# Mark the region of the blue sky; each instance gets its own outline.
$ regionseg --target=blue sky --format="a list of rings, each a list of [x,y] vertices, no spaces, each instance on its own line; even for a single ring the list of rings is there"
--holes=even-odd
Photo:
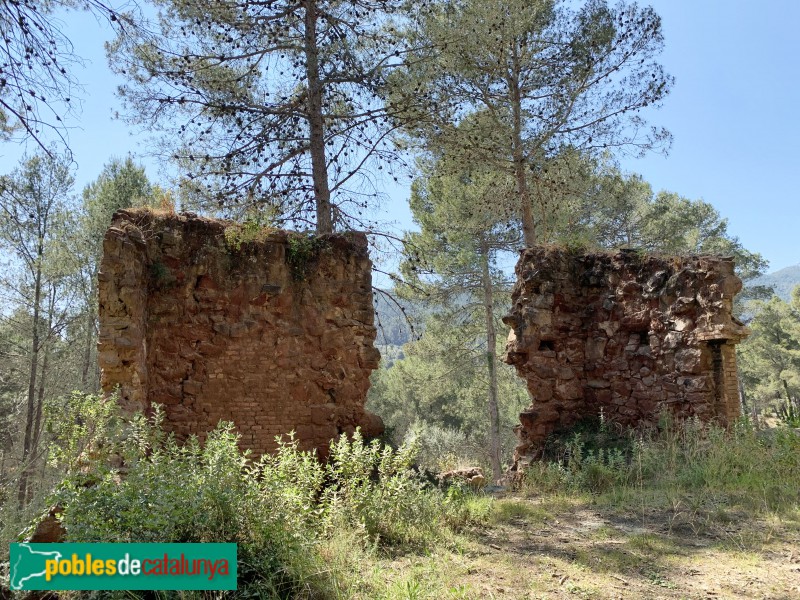
[[[667,46],[661,61],[677,82],[662,108],[649,114],[650,122],[668,127],[675,139],[669,156],[652,155],[642,159],[624,159],[623,169],[640,173],[658,190],[665,189],[693,199],[700,198],[714,205],[730,221],[729,231],[740,238],[748,249],[762,253],[770,262],[770,271],[800,263],[800,245],[797,241],[800,224],[800,200],[795,182],[800,172],[800,34],[796,31],[800,18],[800,3],[795,0],[767,0],[759,5],[741,0],[654,0],[649,2],[662,17]],[[77,162],[76,192],[97,176],[109,157],[132,154],[146,166],[151,179],[159,179],[159,165],[147,156],[147,136],[132,134],[128,125],[113,116],[121,108],[113,93],[120,82],[108,71],[102,43],[111,34],[87,14],[65,16],[63,26],[87,64],[75,73],[84,86],[82,113],[68,136]],[[381,208],[380,219],[397,223],[398,230],[412,226],[406,201],[407,187],[387,188],[388,198]],[[15,143],[0,144],[0,174],[13,169],[24,149]]]
[[[661,16],[667,45],[661,61],[677,82],[662,108],[652,115],[652,121],[667,127],[675,137],[670,155],[623,162],[626,169],[641,172],[656,190],[667,189],[690,198],[700,198],[714,205],[730,222],[730,231],[739,237],[748,249],[762,253],[770,262],[770,271],[800,263],[800,244],[797,240],[800,226],[800,196],[795,180],[800,173],[800,36],[796,25],[800,22],[800,2],[789,0],[768,0],[758,4],[741,0],[657,0],[649,2]]]

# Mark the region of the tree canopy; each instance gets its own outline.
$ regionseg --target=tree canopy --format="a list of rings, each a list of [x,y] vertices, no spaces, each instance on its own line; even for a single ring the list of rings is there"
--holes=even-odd
[[[796,286],[788,303],[775,296],[766,301],[754,301],[750,307],[756,315],[749,324],[752,334],[740,348],[741,372],[747,399],[756,403],[760,409],[774,403],[786,420],[795,427],[800,426],[800,286]]]
[[[45,134],[55,132],[64,143],[64,117],[73,113],[76,106],[79,83],[73,72],[74,66],[82,60],[74,54],[72,43],[68,35],[62,31],[54,14],[58,9],[81,8],[103,16],[113,23],[120,24],[118,13],[102,0],[50,0],[43,2],[33,0],[5,1],[0,7],[0,30],[4,33],[0,38],[0,135],[8,137],[20,130],[23,137],[32,138],[45,152],[50,151]]]
[[[738,275],[746,281],[761,275],[767,267],[767,261],[759,254],[746,249],[738,238],[728,231],[728,222],[711,204],[700,199],[693,200],[665,190],[655,193],[650,185],[639,175],[622,173],[616,166],[599,163],[587,181],[573,185],[583,189],[580,201],[567,206],[569,225],[562,234],[561,239],[585,244],[591,247],[608,248],[629,247],[660,254],[713,254],[735,257]]]
[[[238,208],[255,205],[278,222],[315,227],[323,234],[344,223],[362,223],[368,199],[375,193],[377,179],[395,153],[388,139],[395,125],[388,118],[399,111],[381,100],[386,78],[404,52],[405,42],[387,32],[388,22],[400,3],[395,0],[298,0],[246,1],[158,0],[159,12],[154,34],[140,29],[135,36],[122,36],[109,48],[113,66],[129,80],[121,91],[135,122],[160,129],[165,150],[180,163],[186,186],[205,208],[224,208],[234,215]]]
[[[395,81],[397,88],[418,88],[428,100],[431,113],[417,115],[408,131],[431,151],[459,152],[464,163],[488,164],[515,177],[518,197],[516,216],[521,219],[526,246],[538,242],[529,181],[547,168],[548,160],[572,149],[588,154],[621,150],[645,151],[668,144],[669,133],[647,125],[639,111],[660,102],[668,93],[673,80],[655,60],[663,46],[660,17],[651,9],[622,3],[612,8],[603,0],[591,0],[574,9],[570,2],[555,0],[443,0],[421,13],[409,35],[415,58]],[[465,118],[478,112],[484,116],[464,127]]]

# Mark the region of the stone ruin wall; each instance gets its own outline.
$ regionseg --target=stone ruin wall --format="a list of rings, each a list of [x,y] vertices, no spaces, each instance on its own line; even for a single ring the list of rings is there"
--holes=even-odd
[[[512,293],[512,311],[503,320],[511,329],[505,359],[526,380],[533,404],[520,414],[515,462],[518,469],[540,456],[548,435],[568,429],[582,419],[599,417],[601,411],[606,419],[628,426],[655,423],[661,410],[669,410],[679,418],[695,416],[706,422],[730,423],[740,415],[735,346],[749,331],[731,315],[734,295],[742,288],[731,259],[714,257],[652,257],[627,249],[614,254],[577,254],[567,250],[537,247],[523,251],[516,268],[517,282]]]
[[[182,440],[194,433],[201,439],[222,420],[233,421],[241,435],[241,447],[251,449],[256,457],[276,448],[275,437],[293,430],[304,449],[317,448],[325,457],[329,440],[360,425],[367,438],[382,433],[381,420],[364,409],[371,371],[377,368],[380,355],[373,345],[374,335],[371,275],[366,236],[358,233],[324,236],[321,248],[306,259],[289,241],[291,234],[278,230],[253,241],[225,234],[230,222],[201,218],[191,214],[159,214],[144,210],[123,210],[116,214],[104,240],[104,254],[99,277],[99,358],[102,387],[108,394],[119,386],[121,403],[126,412],[149,411],[156,403],[164,406],[166,428]]]

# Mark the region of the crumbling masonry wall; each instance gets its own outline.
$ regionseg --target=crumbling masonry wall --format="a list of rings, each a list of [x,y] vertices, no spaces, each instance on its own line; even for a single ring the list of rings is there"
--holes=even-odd
[[[581,419],[600,416],[625,425],[654,424],[660,411],[668,409],[679,418],[693,416],[727,425],[740,415],[735,346],[749,331],[731,315],[734,295],[742,288],[731,259],[715,257],[655,257],[628,250],[615,253],[580,254],[563,249],[538,247],[524,250],[516,268],[517,282],[513,291],[511,313],[503,319],[511,328],[505,359],[526,380],[533,404],[521,414],[515,460],[518,467],[538,457],[549,434],[568,429]]]
[[[181,440],[194,433],[202,439],[221,420],[233,421],[242,436],[241,445],[258,455],[275,450],[275,436],[295,431],[302,447],[326,453],[329,441],[341,432],[353,432],[358,425],[368,437],[383,431],[380,419],[364,410],[370,375],[381,357],[373,345],[374,337],[371,270],[366,237],[358,233],[324,236],[316,242],[281,231],[264,234],[237,228],[228,222],[201,218],[191,214],[158,214],[145,210],[118,211],[104,239],[104,255],[99,276],[100,360],[102,389],[111,393],[118,385],[124,410],[148,412],[156,402],[165,408],[165,426]]]

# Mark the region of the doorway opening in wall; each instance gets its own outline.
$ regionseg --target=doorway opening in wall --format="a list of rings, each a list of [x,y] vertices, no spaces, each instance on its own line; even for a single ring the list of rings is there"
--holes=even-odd
[[[725,340],[709,340],[708,345],[710,349],[712,358],[712,367],[714,390],[714,397],[717,414],[725,414],[720,412],[724,402],[724,367],[723,362],[722,347],[725,343]]]

